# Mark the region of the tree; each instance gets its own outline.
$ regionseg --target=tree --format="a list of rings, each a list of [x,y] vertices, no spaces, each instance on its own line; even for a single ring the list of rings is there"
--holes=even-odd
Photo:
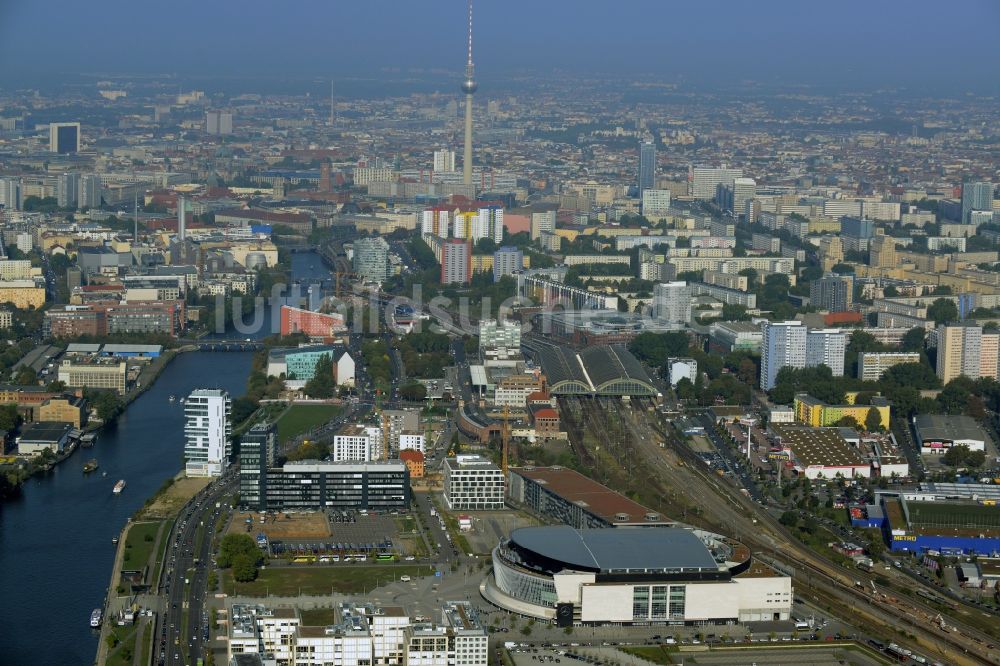
[[[217,561],[220,568],[228,568],[233,566],[238,556],[249,557],[255,567],[264,561],[264,557],[262,552],[250,535],[242,533],[227,534],[221,541]]]
[[[981,450],[970,451],[965,460],[966,464],[971,467],[978,468],[984,464],[986,460],[985,452]]]
[[[495,242],[492,238],[484,237],[479,239],[476,243],[475,249],[477,254],[492,254],[497,250],[497,246]]]
[[[20,416],[18,412],[16,404],[5,404],[0,406],[0,431],[11,431],[15,429],[20,422]]]
[[[234,579],[239,582],[249,582],[255,580],[258,574],[257,562],[253,554],[245,553],[239,553],[233,556],[231,563]]]
[[[49,383],[46,388],[47,391],[58,393],[65,391],[66,387],[65,383],[59,380],[56,380]]]
[[[889,285],[883,290],[883,294],[885,298],[889,298],[898,297],[899,293],[898,289],[893,285]]]
[[[23,365],[18,370],[13,379],[14,384],[25,386],[28,385],[37,385],[37,374],[28,365]]]
[[[399,395],[401,399],[412,401],[421,401],[425,399],[427,394],[426,386],[424,384],[417,382],[413,382],[403,386],[399,390]]]
[[[686,377],[679,380],[675,389],[678,399],[685,400],[690,400],[696,398],[696,392],[694,384]]]
[[[958,310],[956,304],[951,300],[944,298],[938,298],[927,308],[927,317],[932,320],[938,325],[957,320],[959,316]]]
[[[879,410],[875,407],[870,407],[865,419],[865,427],[868,432],[876,432],[882,430],[882,418]]]
[[[852,416],[847,415],[843,417],[834,424],[839,427],[845,427],[860,430],[860,425],[856,419]]]
[[[319,357],[316,363],[313,377],[307,381],[303,389],[306,394],[313,398],[325,399],[333,397],[336,390],[336,385],[334,377],[332,358],[330,354],[324,354]]]
[[[799,519],[798,514],[794,511],[786,511],[782,513],[778,521],[783,525],[790,528],[798,525]]]
[[[969,447],[965,445],[956,445],[949,448],[942,457],[941,461],[945,464],[952,467],[959,467],[965,463],[970,453]]]
[[[925,347],[926,329],[922,327],[914,327],[908,331],[903,337],[900,346],[902,351],[911,352],[918,352],[923,351]]]

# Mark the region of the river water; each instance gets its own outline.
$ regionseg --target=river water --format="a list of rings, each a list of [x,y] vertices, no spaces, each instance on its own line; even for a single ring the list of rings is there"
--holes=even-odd
[[[178,355],[164,370],[150,389],[130,404],[116,424],[101,432],[94,449],[80,449],[49,473],[27,480],[21,497],[0,504],[0,599],[4,620],[0,633],[0,665],[31,664],[61,665],[92,664],[97,650],[97,634],[89,628],[90,610],[103,604],[116,550],[111,538],[119,533],[129,517],[168,479],[183,467],[183,405],[169,401],[169,396],[185,396],[196,388],[225,388],[234,398],[244,394],[252,355],[248,352],[192,352]],[[293,274],[300,279],[328,276],[317,254],[306,253],[293,255]],[[83,463],[95,457],[101,467],[89,476],[82,473]],[[254,335],[238,333],[239,337],[261,337],[272,332],[270,315],[262,329]],[[119,478],[128,482],[122,494],[115,497],[111,489]]]

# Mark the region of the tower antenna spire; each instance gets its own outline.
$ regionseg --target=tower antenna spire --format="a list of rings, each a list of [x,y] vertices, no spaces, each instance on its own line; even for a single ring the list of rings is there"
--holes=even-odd
[[[473,123],[472,104],[472,98],[478,87],[474,74],[474,67],[472,53],[473,5],[472,0],[468,0],[468,31],[467,58],[465,78],[461,85],[461,89],[465,94],[464,148],[463,157],[463,184],[472,185],[472,127]]]

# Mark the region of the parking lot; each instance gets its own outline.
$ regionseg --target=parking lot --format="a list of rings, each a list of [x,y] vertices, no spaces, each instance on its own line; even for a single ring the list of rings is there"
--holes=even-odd
[[[307,512],[295,514],[279,514],[261,524],[254,524],[251,531],[256,535],[262,533],[266,535],[268,550],[271,556],[305,562],[319,561],[324,562],[357,561],[390,555],[402,558],[406,554],[401,546],[395,516],[384,514],[373,514],[351,511],[329,510],[325,512]]]

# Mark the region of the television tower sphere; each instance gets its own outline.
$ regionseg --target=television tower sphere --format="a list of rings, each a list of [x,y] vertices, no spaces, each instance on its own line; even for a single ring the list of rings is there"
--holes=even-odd
[[[468,95],[475,93],[478,88],[478,84],[472,77],[468,77],[462,82],[461,87],[462,92]]]

